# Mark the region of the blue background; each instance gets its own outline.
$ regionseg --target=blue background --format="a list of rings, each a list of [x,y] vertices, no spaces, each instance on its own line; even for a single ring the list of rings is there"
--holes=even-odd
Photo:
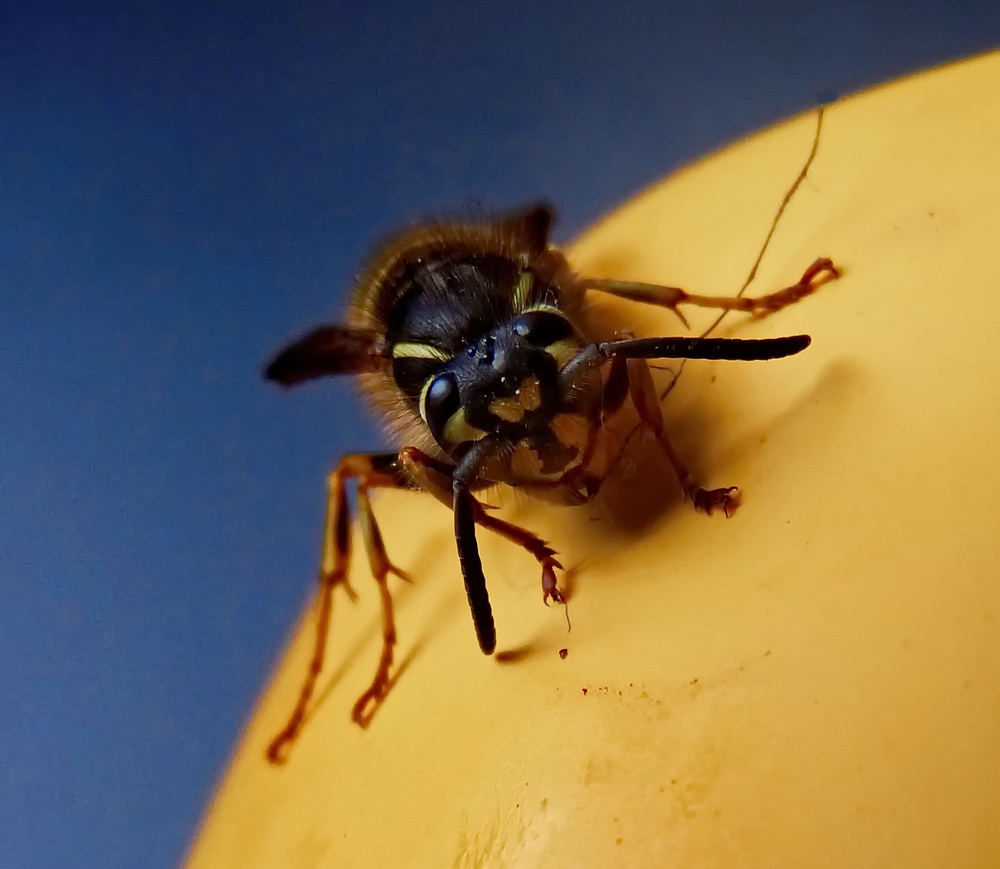
[[[181,860],[227,756],[314,582],[325,472],[341,453],[383,443],[344,383],[281,394],[259,380],[260,362],[287,337],[342,310],[352,275],[374,241],[404,220],[456,206],[508,206],[544,196],[561,206],[558,238],[567,239],[621,201],[693,158],[809,106],[828,88],[842,93],[1000,45],[1000,5],[995,0],[678,2],[609,3],[317,2],[32,3],[8,0],[0,8],[0,663],[0,865],[7,867],[171,867]]]

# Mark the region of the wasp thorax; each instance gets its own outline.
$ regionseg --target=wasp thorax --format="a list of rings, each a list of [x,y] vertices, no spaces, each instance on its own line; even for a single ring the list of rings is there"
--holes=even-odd
[[[428,379],[421,398],[421,414],[438,443],[449,453],[465,442],[477,440],[489,433],[512,439],[520,438],[547,424],[562,407],[559,380],[560,370],[583,346],[569,321],[557,310],[545,308],[528,311],[481,335]]]

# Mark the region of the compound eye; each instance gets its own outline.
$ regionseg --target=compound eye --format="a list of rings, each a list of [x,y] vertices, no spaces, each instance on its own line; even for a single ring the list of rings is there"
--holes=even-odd
[[[553,311],[530,311],[519,315],[514,324],[514,331],[529,342],[539,347],[547,347],[572,336],[573,330],[568,320],[560,314]]]
[[[461,408],[459,389],[454,374],[449,372],[445,372],[434,377],[424,393],[421,410],[424,419],[436,440],[444,445],[444,432],[448,423]]]

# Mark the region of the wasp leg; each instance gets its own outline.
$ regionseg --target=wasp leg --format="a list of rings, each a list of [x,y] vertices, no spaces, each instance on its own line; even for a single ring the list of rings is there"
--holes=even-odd
[[[362,480],[358,487],[358,508],[362,531],[373,576],[378,586],[381,601],[383,643],[376,674],[370,686],[357,701],[352,710],[352,720],[364,729],[368,727],[377,709],[385,699],[391,684],[389,675],[393,660],[393,653],[397,638],[394,620],[393,602],[387,581],[389,574],[393,574],[409,582],[411,577],[390,562],[385,551],[383,540],[371,507],[368,490],[372,485],[386,485],[378,482],[369,482]]]
[[[548,543],[526,529],[490,515],[483,506],[470,492],[466,491],[461,509],[467,517],[471,515],[472,522],[492,531],[522,547],[537,560],[542,570],[543,602],[566,603],[565,595],[558,587],[555,570],[563,568]],[[400,463],[419,486],[433,494],[446,505],[454,507],[454,468],[428,456],[414,447],[406,447],[399,454]],[[488,643],[484,645],[481,638],[492,638],[495,649],[495,632],[489,600],[483,580],[480,600],[478,583],[474,592],[468,594],[482,650],[489,655],[494,648],[487,649]],[[478,548],[470,556],[469,551],[472,547],[467,543],[472,533],[468,527],[463,526],[459,544],[459,554],[463,562],[463,573],[472,567],[471,561],[473,557],[478,561]],[[456,529],[459,521],[456,507]],[[480,561],[478,573],[482,573]]]
[[[665,307],[673,311],[687,327],[687,321],[677,306],[684,304],[749,313],[761,317],[771,314],[809,295],[825,283],[840,276],[840,272],[828,258],[818,258],[804,273],[796,284],[764,296],[754,298],[742,296],[732,297],[707,296],[692,294],[680,288],[638,282],[585,278],[580,279],[584,288],[608,293],[624,299]]]
[[[496,646],[495,625],[475,533],[475,526],[480,516],[486,513],[471,492],[480,482],[476,476],[476,470],[482,460],[495,445],[490,438],[486,437],[474,443],[456,468],[434,459],[413,447],[406,447],[400,452],[399,462],[418,486],[429,491],[453,510],[455,537],[461,569],[479,646],[484,654],[493,654]]]
[[[383,647],[377,672],[371,686],[355,707],[353,719],[364,727],[370,720],[359,713],[359,709],[375,698],[383,699],[388,683],[388,670],[391,665],[395,634],[391,597],[386,586],[387,575],[392,573],[407,579],[405,574],[389,562],[370,504],[368,489],[374,487],[406,488],[408,484],[396,469],[396,455],[392,453],[347,455],[341,460],[336,470],[329,475],[327,510],[324,526],[318,607],[313,654],[294,709],[286,725],[268,746],[267,757],[272,764],[282,764],[287,758],[289,748],[301,732],[324,660],[334,591],[340,585],[352,600],[357,598],[347,581],[351,553],[350,512],[347,497],[347,483],[355,478],[358,482],[358,505],[363,536],[371,565],[382,599],[383,629]]]
[[[601,417],[602,421],[614,415],[622,406],[629,392],[629,374],[627,364],[627,358],[623,356],[613,356],[610,361],[608,375],[605,381],[601,399]]]
[[[657,392],[647,361],[639,358],[629,358],[628,365],[630,391],[633,403],[642,422],[654,435],[662,448],[687,499],[691,501],[696,509],[711,515],[714,509],[721,508],[728,518],[739,505],[739,488],[734,486],[709,490],[701,487],[692,479],[687,469],[675,451],[667,435]]]
[[[489,515],[480,503],[475,502],[474,507],[475,520],[477,524],[500,535],[528,551],[538,562],[542,569],[542,580],[543,602],[547,603],[551,600],[557,603],[566,604],[566,597],[558,587],[554,569],[564,569],[562,565],[555,557],[555,550],[546,542],[533,533],[521,527]]]

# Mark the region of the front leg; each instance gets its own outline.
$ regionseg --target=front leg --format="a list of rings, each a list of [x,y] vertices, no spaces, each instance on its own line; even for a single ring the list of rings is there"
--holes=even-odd
[[[557,584],[556,571],[564,568],[555,557],[555,550],[544,540],[525,528],[492,516],[467,488],[461,498],[461,521],[454,491],[455,468],[431,457],[413,447],[406,447],[400,453],[399,460],[412,480],[422,489],[429,492],[455,511],[456,537],[470,604],[480,646],[489,655],[495,647],[495,630],[475,535],[474,524],[488,529],[523,548],[537,560],[542,570],[543,602],[566,603],[566,597]],[[468,525],[470,512],[473,520],[473,526]],[[493,642],[484,644],[484,638]]]

